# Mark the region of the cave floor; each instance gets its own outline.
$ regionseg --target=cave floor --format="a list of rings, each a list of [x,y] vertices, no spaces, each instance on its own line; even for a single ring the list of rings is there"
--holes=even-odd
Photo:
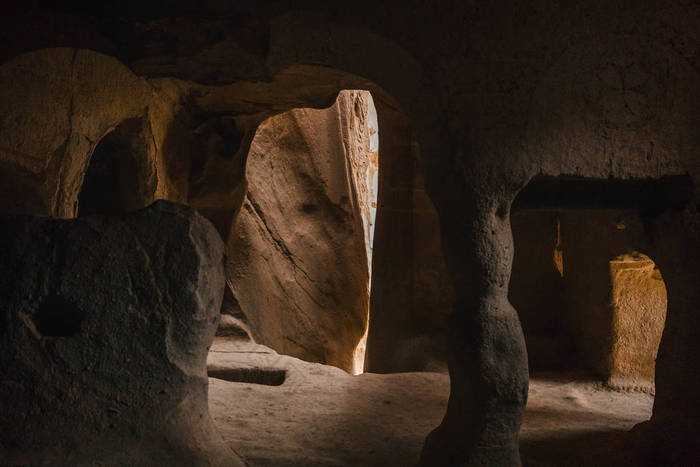
[[[445,410],[449,393],[449,378],[446,374],[433,373],[365,374],[354,376],[334,367],[306,362],[276,353],[267,347],[229,338],[217,338],[212,346],[208,360],[210,375],[216,373],[218,377],[209,379],[209,406],[215,424],[226,441],[250,466],[395,466],[409,466],[417,463],[424,439],[440,422]],[[607,389],[597,382],[570,375],[541,375],[531,378],[529,397],[520,438],[521,452],[524,465],[600,465],[628,430],[651,415],[653,396],[639,392],[623,392]],[[219,378],[229,378],[244,382],[230,382]],[[251,384],[253,380],[268,384]]]

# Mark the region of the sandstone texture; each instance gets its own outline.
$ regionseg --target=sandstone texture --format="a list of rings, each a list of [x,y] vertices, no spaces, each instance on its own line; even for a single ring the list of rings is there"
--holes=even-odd
[[[649,257],[639,254],[619,256],[610,262],[610,272],[612,279],[613,333],[609,384],[620,387],[648,387],[654,381],[656,357],[665,322],[667,303],[666,288],[660,271]]]
[[[143,78],[138,77],[116,59],[88,50],[60,48],[30,52],[0,65],[0,84],[4,90],[0,97],[0,146],[2,166],[0,196],[4,212],[49,215],[60,217],[75,217],[79,210],[79,195],[88,175],[93,153],[112,152],[114,178],[121,182],[120,187],[109,187],[110,179],[95,179],[93,191],[83,195],[99,195],[99,189],[109,191],[115,200],[94,201],[87,211],[128,211],[148,206],[156,198],[166,197],[181,202],[187,192],[187,172],[183,170],[182,148],[189,146],[187,136],[180,131],[178,95],[166,89],[157,89]],[[92,202],[87,199],[81,199],[84,207]]]
[[[228,242],[227,273],[232,292],[246,317],[255,340],[283,353],[310,361],[334,365],[353,372],[353,353],[367,326],[369,291],[368,247],[366,243],[365,226],[369,211],[369,196],[366,179],[371,158],[367,117],[369,94],[361,92],[345,92],[340,94],[335,105],[326,110],[295,110],[269,119],[260,126],[252,143],[247,163],[248,189],[244,203]]]
[[[449,394],[449,378],[444,374],[429,372],[349,375],[334,367],[311,363],[279,354],[267,347],[224,338],[216,338],[208,358],[210,373],[210,410],[215,423],[225,439],[251,466],[358,466],[415,465],[418,460],[423,439],[443,415]],[[530,381],[530,394],[520,435],[521,452],[525,464],[537,466],[591,466],[640,465],[639,455],[624,450],[625,432],[651,415],[653,396],[642,392],[615,391],[595,381],[569,372],[555,375],[537,374]],[[232,380],[220,375],[225,368],[257,370],[257,377]],[[264,376],[275,371],[283,372],[282,381],[271,386]]]
[[[242,465],[211,424],[207,401],[206,355],[218,323],[224,283],[223,244],[211,224],[190,208],[163,201],[123,217],[90,216],[76,220],[58,220],[42,217],[4,216],[1,221],[0,308],[2,312],[0,334],[0,450],[3,464],[78,465],[98,463],[106,465]]]

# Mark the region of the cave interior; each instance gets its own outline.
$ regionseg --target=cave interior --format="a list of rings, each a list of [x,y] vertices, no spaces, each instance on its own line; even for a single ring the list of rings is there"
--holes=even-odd
[[[33,0],[1,7],[0,102],[0,465],[226,465],[617,466],[696,465],[700,458],[700,311],[700,4],[691,0],[527,2],[512,0],[478,3],[255,1],[61,3]]]

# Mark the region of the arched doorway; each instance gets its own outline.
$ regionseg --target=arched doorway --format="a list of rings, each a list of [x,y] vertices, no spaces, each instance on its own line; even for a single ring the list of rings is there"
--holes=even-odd
[[[152,137],[141,119],[131,119],[122,123],[100,140],[92,153],[77,200],[77,215],[81,217],[94,214],[115,214],[133,211],[146,206],[153,201],[156,182]]]
[[[609,457],[610,445],[639,423],[650,419],[654,400],[655,362],[666,318],[667,296],[662,273],[650,257],[640,252],[651,248],[641,217],[651,209],[674,202],[665,181],[630,181],[540,178],[534,180],[520,192],[513,204],[511,221],[515,250],[508,298],[519,313],[525,336],[530,366],[530,395],[521,433],[521,450],[524,461],[543,464],[588,455],[593,459],[597,450]]]
[[[252,140],[246,163],[247,188],[241,209],[229,236],[227,267],[229,306],[224,309],[226,323],[242,325],[258,343],[266,345],[280,353],[313,362],[333,365],[352,373],[361,372],[364,356],[359,343],[367,327],[373,227],[376,210],[377,136],[376,115],[371,95],[366,91],[342,91],[334,105],[326,109],[295,109],[268,119],[261,124]]]

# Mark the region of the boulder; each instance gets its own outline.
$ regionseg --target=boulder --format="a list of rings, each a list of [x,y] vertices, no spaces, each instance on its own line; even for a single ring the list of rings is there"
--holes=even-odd
[[[369,289],[368,255],[363,214],[370,209],[364,174],[369,162],[369,132],[366,120],[368,93],[343,92],[334,106],[324,110],[298,109],[270,118],[260,126],[253,141],[247,162],[248,191],[242,208],[228,241],[227,277],[234,295],[247,318],[255,341],[270,346],[278,352],[309,361],[328,364],[350,371],[354,369],[354,352],[366,328],[368,313]]]
[[[7,216],[0,219],[0,249],[3,258],[0,269],[0,456],[8,464],[75,465],[85,463],[104,465],[141,465],[156,462],[162,465],[242,465],[212,426],[208,411],[206,357],[217,326],[224,287],[223,244],[212,225],[192,209],[161,200],[147,208],[124,216],[90,216],[69,221],[42,217]]]

